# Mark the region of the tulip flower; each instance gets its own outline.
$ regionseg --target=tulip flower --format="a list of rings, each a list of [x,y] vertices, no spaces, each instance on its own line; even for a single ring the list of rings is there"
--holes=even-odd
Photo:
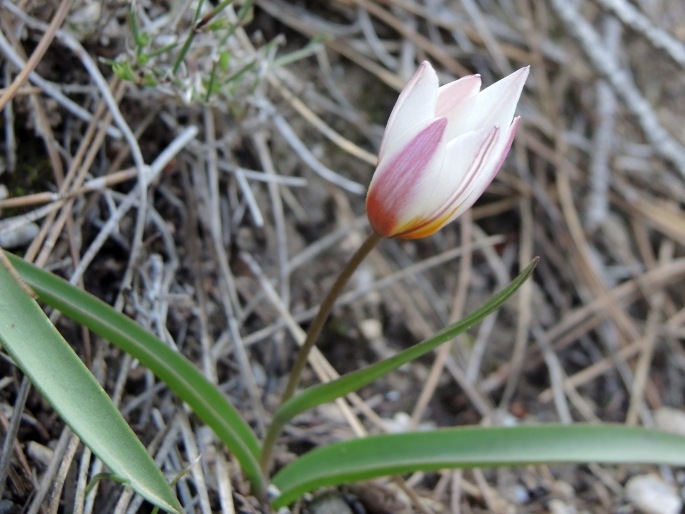
[[[437,74],[428,62],[423,62],[401,93],[389,119],[379,152],[378,165],[370,184],[366,200],[367,214],[372,228],[379,236],[412,239],[429,236],[458,217],[478,199],[494,178],[509,151],[519,123],[519,117],[514,118],[514,112],[529,70],[528,66],[519,70],[481,91],[480,75],[470,75],[439,88]]]

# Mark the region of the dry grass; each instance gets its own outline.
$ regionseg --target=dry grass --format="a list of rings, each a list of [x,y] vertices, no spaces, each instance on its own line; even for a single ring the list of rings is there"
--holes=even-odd
[[[254,12],[231,5],[217,17],[225,24],[199,30],[184,61],[174,73],[178,48],[138,61],[126,3],[54,0],[46,10],[23,1],[0,0],[3,131],[0,239],[28,259],[57,272],[116,305],[195,362],[261,432],[273,409],[295,344],[339,266],[368,231],[362,203],[384,123],[398,91],[422,59],[430,59],[448,78],[478,71],[487,84],[528,63],[533,69],[519,109],[524,121],[506,166],[472,212],[430,239],[413,242],[385,241],[365,264],[337,308],[312,363],[312,379],[324,380],[423,339],[483,301],[535,255],[542,257],[535,276],[504,309],[466,337],[355,396],[299,418],[287,431],[278,459],[313,445],[399,426],[604,421],[653,426],[685,409],[685,124],[685,4],[677,0],[641,0],[639,13],[624,0],[580,1],[410,0],[256,1]],[[637,512],[624,487],[629,477],[652,471],[676,488],[683,477],[672,470],[591,466],[424,474],[351,490],[369,512]],[[59,321],[59,325],[169,475],[191,465],[177,492],[189,512],[259,512],[229,454],[146,370],[87,333]],[[83,486],[99,467],[4,355],[0,353],[0,420],[5,448],[13,453],[0,464],[1,512],[138,512],[140,501],[116,485],[105,484],[84,501]],[[137,25],[151,40],[139,55],[189,37],[196,2],[141,2],[136,5]]]

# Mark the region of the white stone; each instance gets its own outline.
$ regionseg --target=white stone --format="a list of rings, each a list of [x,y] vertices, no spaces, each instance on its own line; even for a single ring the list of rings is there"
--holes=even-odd
[[[682,508],[683,502],[676,491],[662,479],[658,476],[653,474],[635,476],[629,479],[625,487],[627,499],[640,511],[645,514],[679,514]]]
[[[575,514],[578,512],[574,506],[568,504],[561,500],[557,499],[552,499],[548,504],[550,514]]]
[[[362,334],[367,340],[372,341],[378,339],[382,336],[383,332],[383,328],[381,322],[373,318],[369,318],[364,320],[359,323],[359,327]]]
[[[28,223],[4,232],[0,232],[0,247],[10,249],[25,245],[31,242],[37,235],[39,231],[39,227],[34,223]]]
[[[661,407],[654,412],[654,418],[657,428],[676,434],[685,435],[685,412],[681,410],[668,407]]]

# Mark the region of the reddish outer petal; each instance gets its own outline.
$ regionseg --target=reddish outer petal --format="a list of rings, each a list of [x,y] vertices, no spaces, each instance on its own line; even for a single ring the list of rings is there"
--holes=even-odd
[[[425,171],[430,168],[431,162],[442,140],[443,134],[447,126],[447,118],[438,118],[421,131],[398,153],[387,163],[381,162],[372,180],[366,199],[367,216],[374,231],[384,237],[393,237],[400,221],[413,217],[412,213],[403,212],[408,201],[416,191],[418,183],[426,178]]]

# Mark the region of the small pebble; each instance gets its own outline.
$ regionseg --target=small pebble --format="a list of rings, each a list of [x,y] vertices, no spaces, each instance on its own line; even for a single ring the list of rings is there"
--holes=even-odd
[[[14,503],[9,500],[4,499],[0,501],[0,514],[17,514],[22,512],[22,508],[18,505]]]
[[[561,480],[557,480],[551,484],[551,492],[556,496],[562,499],[567,500],[571,500],[576,497],[576,493],[572,485],[567,482]]]
[[[683,504],[682,500],[674,489],[661,478],[653,474],[639,475],[630,478],[625,487],[627,499],[640,511],[645,514],[680,514]]]
[[[386,400],[390,402],[394,402],[398,401],[402,399],[402,396],[400,392],[396,390],[391,390],[386,393]]]
[[[501,493],[504,498],[508,501],[517,505],[524,505],[531,501],[529,490],[526,487],[520,484],[509,484],[501,487]]]
[[[552,499],[549,503],[548,507],[550,514],[576,514],[576,508],[573,506],[568,504],[561,500],[557,499]]]
[[[370,318],[362,321],[359,323],[359,327],[362,334],[366,339],[372,341],[377,339],[381,337],[383,333],[383,328],[381,322],[375,319]]]
[[[321,494],[314,498],[309,504],[306,511],[310,514],[354,514],[354,512],[346,501],[335,491],[329,491]]]
[[[387,418],[382,419],[388,432],[393,433],[404,433],[410,430],[409,429],[411,424],[411,416],[404,412],[397,412],[391,419]],[[428,431],[435,428],[435,423],[429,421],[418,423],[418,426],[413,429],[413,431]]]
[[[668,407],[661,407],[654,412],[654,418],[657,428],[669,432],[682,435],[685,435],[685,413],[681,410]]]
[[[39,231],[39,227],[34,223],[29,223],[5,232],[0,232],[0,247],[10,249],[26,245],[32,241],[37,235]]]
[[[392,419],[384,419],[383,422],[386,429],[391,433],[401,433],[406,432],[410,422],[411,418],[407,413],[401,412],[397,412]]]

